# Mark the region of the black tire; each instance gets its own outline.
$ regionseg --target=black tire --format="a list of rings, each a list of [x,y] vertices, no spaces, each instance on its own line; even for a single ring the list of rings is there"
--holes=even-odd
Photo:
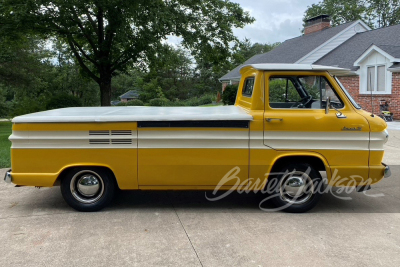
[[[114,196],[116,186],[115,181],[110,172],[102,168],[92,167],[85,167],[81,168],[75,168],[70,170],[61,180],[61,192],[64,199],[71,207],[79,211],[90,212],[99,211],[108,205],[112,200]]]
[[[267,185],[270,185],[267,191],[271,194],[271,201],[277,209],[292,213],[301,213],[309,211],[316,206],[324,191],[324,184],[320,173],[309,164],[305,163],[299,163],[295,164],[289,164],[281,169],[276,177],[271,177]]]

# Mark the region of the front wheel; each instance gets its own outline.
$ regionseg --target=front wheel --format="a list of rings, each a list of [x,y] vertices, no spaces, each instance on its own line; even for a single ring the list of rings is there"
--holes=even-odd
[[[86,168],[75,168],[69,171],[61,181],[61,192],[64,199],[71,207],[79,211],[91,212],[101,210],[110,203],[113,198],[115,191],[115,183],[113,177],[105,170],[101,168],[88,167]]]
[[[280,170],[280,172],[268,182],[273,187],[269,189],[272,194],[271,201],[277,208],[287,212],[298,213],[306,212],[312,209],[317,204],[323,193],[324,186],[322,178],[319,172],[310,165],[305,163],[301,163],[297,164],[289,164]]]

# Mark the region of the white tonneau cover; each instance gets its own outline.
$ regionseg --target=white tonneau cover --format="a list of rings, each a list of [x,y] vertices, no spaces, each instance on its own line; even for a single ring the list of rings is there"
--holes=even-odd
[[[216,107],[86,107],[66,108],[46,111],[15,117],[11,122],[18,123],[44,123],[42,122],[56,123],[60,122],[64,123],[83,122],[125,122],[148,121],[204,121],[227,120],[241,120],[249,121],[254,118],[239,106],[218,106]]]

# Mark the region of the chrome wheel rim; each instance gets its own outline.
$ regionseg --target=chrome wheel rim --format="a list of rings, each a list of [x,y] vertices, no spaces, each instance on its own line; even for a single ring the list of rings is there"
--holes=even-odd
[[[315,188],[313,181],[310,176],[306,173],[301,171],[294,171],[284,175],[281,180],[280,185],[280,196],[282,200],[291,204],[303,204],[310,200],[314,194]]]
[[[71,192],[73,197],[80,202],[85,204],[89,204],[97,202],[104,194],[104,184],[102,179],[100,175],[95,172],[89,170],[85,170],[79,172],[75,174],[71,180],[70,187]]]

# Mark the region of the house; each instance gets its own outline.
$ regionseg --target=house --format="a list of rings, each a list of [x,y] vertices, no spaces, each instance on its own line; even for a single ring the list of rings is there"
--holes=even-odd
[[[116,106],[120,103],[122,102],[118,100],[114,100],[112,101],[111,102],[111,106]]]
[[[243,65],[261,63],[296,63],[324,65],[351,69],[349,73],[338,77],[341,82],[360,105],[366,110],[379,113],[381,103],[388,103],[390,111],[394,113],[394,118],[400,119],[400,25],[373,30],[360,20],[340,25],[335,27],[331,27],[329,16],[323,15],[307,20],[303,36],[287,40],[270,52],[254,56],[227,74],[220,78],[224,89],[226,85],[240,82],[240,69]]]
[[[132,100],[137,99],[139,98],[139,94],[138,92],[134,90],[131,90],[129,91],[124,94],[120,96],[121,102],[127,102]]]

